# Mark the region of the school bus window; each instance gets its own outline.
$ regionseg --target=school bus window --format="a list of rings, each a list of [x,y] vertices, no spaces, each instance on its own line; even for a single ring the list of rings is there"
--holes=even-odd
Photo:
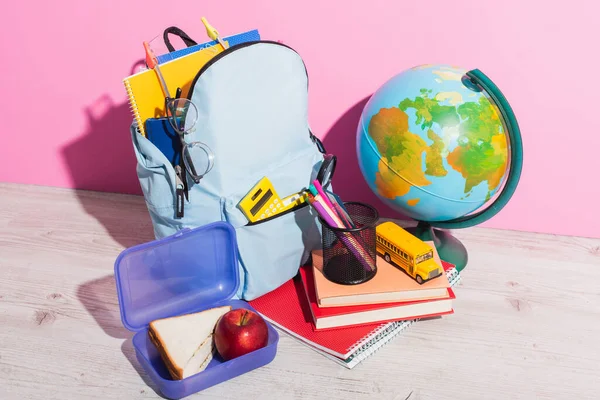
[[[433,255],[432,251],[429,252],[419,256],[416,260],[416,263],[420,263],[432,258],[433,256]]]

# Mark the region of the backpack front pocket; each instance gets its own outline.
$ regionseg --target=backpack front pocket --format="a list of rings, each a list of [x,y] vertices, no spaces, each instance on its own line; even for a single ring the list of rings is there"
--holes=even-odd
[[[241,277],[241,283],[238,297],[247,300],[251,300],[275,289],[296,275],[300,266],[306,262],[312,250],[319,248],[321,241],[320,228],[315,211],[307,204],[306,204],[294,210],[257,224],[240,226],[236,229]]]
[[[316,148],[311,146],[291,159],[285,160],[247,176],[244,182],[240,182],[238,191],[228,197],[224,205],[225,220],[233,225],[236,230],[239,251],[240,279],[239,299],[251,300],[275,289],[296,275],[300,266],[307,261],[311,251],[318,248],[321,242],[321,232],[317,214],[307,201],[265,219],[255,222],[249,222],[245,215],[239,209],[240,202],[261,178],[267,177],[271,182],[276,193],[282,198],[304,191],[316,176],[323,158]]]
[[[193,185],[190,189],[187,200],[182,190],[178,201],[177,187],[179,183],[173,165],[155,145],[137,131],[135,122],[131,127],[132,140],[137,162],[136,171],[147,207],[151,218],[155,236],[158,239],[169,236],[184,228],[193,228],[222,219],[221,214],[222,209],[220,199],[210,196],[200,189],[199,185]],[[178,202],[182,202],[183,216],[177,216]],[[182,179],[188,179],[186,174]]]

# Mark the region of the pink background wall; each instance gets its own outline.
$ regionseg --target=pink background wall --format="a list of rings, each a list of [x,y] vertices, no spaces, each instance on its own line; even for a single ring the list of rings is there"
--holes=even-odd
[[[393,74],[422,63],[446,63],[481,69],[496,82],[513,106],[522,130],[525,154],[522,181],[514,197],[503,211],[484,225],[492,227],[600,237],[600,214],[597,210],[600,137],[598,126],[598,48],[600,7],[589,1],[556,2],[507,0],[500,2],[468,1],[268,1],[264,0],[200,2],[196,1],[119,0],[89,1],[60,0],[53,2],[32,1],[12,2],[0,16],[0,44],[3,123],[0,134],[0,181],[16,182],[140,194],[128,129],[130,116],[122,80],[142,57],[142,40],[150,40],[168,26],[177,25],[201,43],[207,40],[199,18],[204,15],[224,35],[257,28],[264,39],[280,39],[297,50],[306,62],[310,78],[310,122],[314,130],[340,159],[336,183],[342,197],[366,201],[379,206],[384,215],[394,215],[374,198],[361,178],[354,152],[355,127],[365,99]]]

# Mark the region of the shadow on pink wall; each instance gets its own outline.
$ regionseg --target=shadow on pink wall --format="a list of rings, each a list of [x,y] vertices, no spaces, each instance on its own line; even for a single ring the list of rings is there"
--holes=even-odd
[[[323,143],[328,153],[336,155],[338,160],[332,183],[333,190],[345,201],[357,201],[366,203],[376,208],[381,217],[409,220],[408,218],[386,206],[369,188],[360,170],[356,150],[356,138],[357,128],[363,108],[371,96],[367,96],[358,102],[343,114],[330,129],[325,136]]]
[[[138,195],[142,194],[136,172],[136,160],[129,131],[132,120],[132,115],[127,101],[115,103],[110,96],[105,95],[93,101],[83,111],[87,120],[86,128],[78,138],[62,147],[61,152],[63,160],[69,171],[73,187],[79,189],[76,193],[81,204],[87,213],[95,218],[102,224],[113,239],[125,247],[129,247],[153,239],[153,232],[145,204],[137,198],[132,197],[123,202],[128,205],[126,210],[115,210],[111,197],[97,192],[105,192]],[[132,74],[144,60],[139,60],[132,65]]]
[[[136,172],[136,160],[129,131],[132,119],[128,103],[116,104],[107,96],[103,96],[88,107],[85,111],[88,121],[86,130],[75,140],[64,146],[60,151],[70,173],[73,187],[80,189],[76,193],[80,203],[87,213],[100,222],[115,241],[125,247],[130,247],[154,239],[148,212],[143,201],[136,197],[129,196],[120,202],[126,209],[115,209],[113,198],[101,192],[141,195],[141,191]]]
[[[62,148],[62,156],[69,169],[73,186],[78,189],[129,194],[142,194],[136,174],[136,161],[129,132],[132,116],[127,102],[120,104],[115,104],[109,96],[103,96],[84,110],[87,120],[87,129],[75,140]]]
[[[79,189],[118,193],[142,195],[136,173],[136,161],[129,130],[132,120],[132,115],[128,101],[116,105],[109,95],[105,95],[91,101],[84,111],[87,121],[87,127],[78,138],[62,148],[62,156],[69,169],[73,187]],[[136,73],[145,63],[142,58],[134,62],[130,70],[130,74]]]
[[[141,195],[141,191],[136,173],[136,161],[129,132],[132,119],[128,103],[115,104],[109,96],[103,96],[88,107],[85,111],[88,120],[87,129],[75,140],[62,148],[62,156],[70,172],[74,187],[84,190]],[[360,171],[356,153],[356,132],[361,113],[369,97],[366,97],[344,112],[323,138],[323,143],[328,152],[337,155],[338,162],[333,182],[333,189],[346,201],[359,201],[376,207],[382,217],[405,219],[407,218],[392,210],[379,200],[369,188]],[[127,247],[153,239],[146,207],[140,207],[141,202],[132,202],[132,208],[129,212],[135,214],[126,216],[129,223],[139,219],[140,224],[144,224],[142,232],[123,227],[123,218],[118,216],[111,208],[110,200],[101,196],[94,196],[87,193],[78,192],[79,199],[88,214],[92,215],[103,225],[114,240]]]

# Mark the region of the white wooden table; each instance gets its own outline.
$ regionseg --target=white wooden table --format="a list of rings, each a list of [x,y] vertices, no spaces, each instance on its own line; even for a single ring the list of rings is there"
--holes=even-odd
[[[455,315],[416,324],[352,370],[345,369],[282,333],[276,359],[266,366],[189,397],[201,399],[413,399],[600,399],[600,240],[477,228],[453,232],[464,242],[471,256],[461,284],[456,290]],[[137,399],[160,398],[136,360],[131,341],[132,334],[121,325],[113,273],[114,259],[124,248],[153,239],[148,213],[141,197],[9,184],[0,184],[0,399]]]

